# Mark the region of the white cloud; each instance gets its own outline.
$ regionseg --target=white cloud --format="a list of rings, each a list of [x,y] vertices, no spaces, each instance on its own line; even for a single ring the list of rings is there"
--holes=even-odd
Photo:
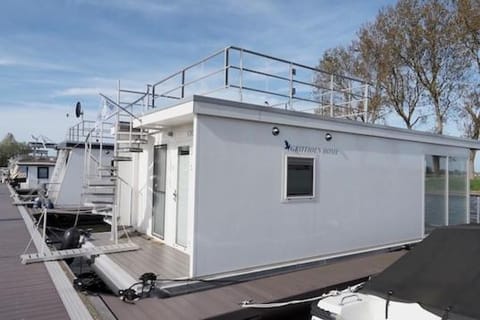
[[[36,69],[41,69],[53,71],[75,71],[74,67],[54,63],[34,60],[25,58],[16,58],[0,57],[0,67],[20,67]]]
[[[73,88],[69,88],[62,90],[57,91],[52,95],[55,97],[72,97],[99,96],[99,92],[108,95],[114,95],[116,92],[116,90],[109,88],[87,87],[71,87]]]
[[[163,13],[170,13],[180,9],[181,5],[178,1],[172,1],[168,3],[165,1],[160,2],[155,0],[106,0],[102,1],[94,0],[75,0],[73,1],[79,4],[85,4],[100,7],[106,7],[123,10],[134,11],[149,15]]]

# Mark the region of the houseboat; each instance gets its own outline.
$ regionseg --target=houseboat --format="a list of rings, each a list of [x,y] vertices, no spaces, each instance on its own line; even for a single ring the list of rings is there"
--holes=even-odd
[[[97,201],[103,200],[103,207],[107,208],[105,204],[107,197],[111,203],[112,193],[111,188],[99,190],[93,188],[94,184],[113,184],[110,180],[111,175],[108,169],[103,169],[110,166],[113,155],[113,146],[112,139],[110,134],[102,134],[101,130],[107,130],[108,123],[103,123],[102,128],[96,127],[96,121],[86,120],[82,119],[72,127],[68,128],[65,140],[57,145],[58,155],[52,175],[48,185],[48,197],[52,201],[56,208],[60,207],[65,209],[83,207],[93,207]]]
[[[329,74],[308,66],[235,47],[228,47],[140,91],[119,89],[117,100],[102,96],[124,117],[117,122],[116,144],[113,164],[117,187],[120,182],[126,187],[115,189],[112,226],[115,234],[118,225],[127,225],[188,256],[187,277],[227,276],[272,270],[403,246],[419,242],[436,227],[469,223],[469,186],[467,161],[470,150],[480,149],[478,141],[366,123],[369,118],[369,84],[360,80]],[[135,148],[123,149],[119,147],[124,141],[137,144]]]
[[[32,190],[46,187],[50,179],[52,171],[55,165],[55,158],[46,156],[39,157],[35,156],[24,156],[11,159],[9,167],[11,168],[9,174],[9,179],[20,189]]]

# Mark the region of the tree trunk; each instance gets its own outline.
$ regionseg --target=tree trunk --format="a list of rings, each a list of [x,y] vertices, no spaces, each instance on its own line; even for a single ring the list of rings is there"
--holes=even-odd
[[[468,167],[469,171],[468,173],[468,177],[470,180],[474,178],[475,176],[475,170],[474,161],[475,163],[476,150],[470,150]]]
[[[433,131],[437,134],[443,134],[443,120],[441,116],[437,114],[440,112],[438,111],[437,111],[435,127],[435,131]]]

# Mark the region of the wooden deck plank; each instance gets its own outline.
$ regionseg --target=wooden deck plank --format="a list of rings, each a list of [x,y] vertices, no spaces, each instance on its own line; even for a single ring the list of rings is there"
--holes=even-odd
[[[179,278],[188,276],[189,260],[189,256],[182,252],[153,239],[146,239],[142,236],[131,236],[130,239],[142,249],[126,253],[112,253],[107,256],[135,278],[137,278],[144,273],[149,272],[154,272],[161,278]],[[95,246],[106,245],[110,243],[109,237],[109,233],[96,233],[92,242]],[[127,238],[122,238],[119,242],[126,242]]]
[[[0,287],[4,289],[0,291],[0,318],[5,319],[68,319],[69,317],[44,265],[38,264],[26,266],[21,264],[19,256],[24,250],[30,238],[22,218],[17,208],[13,206],[8,188],[4,185],[0,185],[0,255]]]
[[[380,272],[403,255],[405,252],[382,253],[358,257],[334,263],[291,272],[246,282],[189,294],[164,299],[152,298],[138,301],[135,305],[127,304],[112,296],[103,296],[106,302],[118,319],[131,319],[135,318],[156,319],[159,314],[169,319],[204,319],[221,316],[230,319],[240,319],[245,316],[254,316],[262,311],[241,308],[240,303],[245,300],[252,300],[257,303],[265,303],[295,298],[299,296],[318,294],[321,290],[338,284],[361,279]]]

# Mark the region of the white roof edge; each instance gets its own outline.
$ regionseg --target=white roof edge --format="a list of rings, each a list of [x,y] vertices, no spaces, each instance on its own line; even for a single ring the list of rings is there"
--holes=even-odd
[[[141,116],[140,120],[136,119],[134,120],[133,125],[135,127],[146,126],[154,124],[158,122],[183,116],[194,113],[193,99],[184,99],[180,101],[180,102],[165,108],[153,109]]]
[[[480,150],[480,141],[469,139],[418,131],[414,130],[375,124],[370,124],[357,121],[334,118],[330,118],[302,112],[281,109],[246,103],[196,95],[192,98],[182,103],[193,101],[193,112],[197,114],[237,119],[271,123],[341,132],[384,138],[426,143]]]

